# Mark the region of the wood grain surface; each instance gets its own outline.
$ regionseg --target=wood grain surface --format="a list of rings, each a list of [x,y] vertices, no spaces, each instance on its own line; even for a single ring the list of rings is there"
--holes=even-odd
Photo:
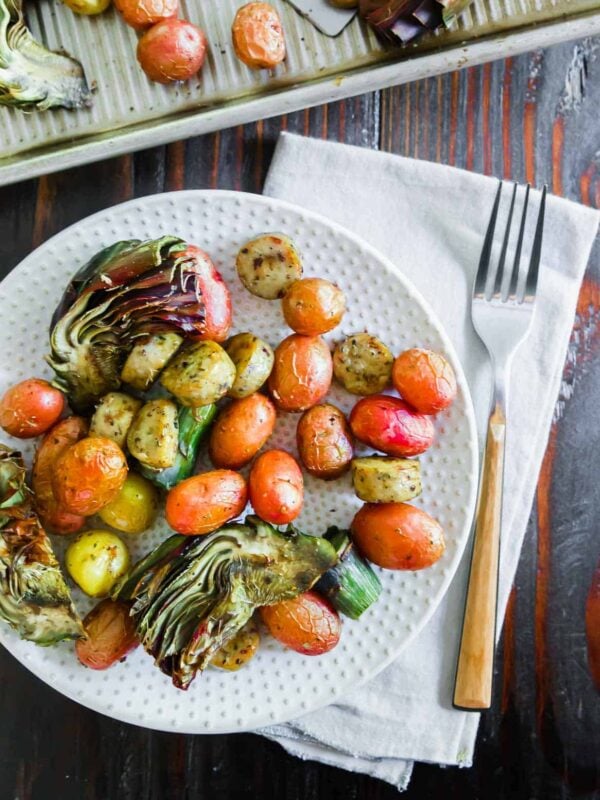
[[[600,39],[588,39],[272,120],[265,121],[90,166],[0,190],[0,265],[4,275],[37,245],[62,228],[103,207],[137,196],[169,189],[218,187],[260,191],[279,130],[285,129],[431,160],[540,185],[546,181],[555,193],[600,208]],[[473,769],[445,769],[418,764],[406,797],[422,800],[552,800],[600,798],[600,686],[600,624],[600,286],[600,250],[596,247],[582,291],[553,427],[497,657],[493,708],[483,716]],[[115,722],[85,709],[49,690],[0,648],[0,800],[234,800],[259,797],[263,800],[391,800],[396,790],[371,779],[288,757],[278,746],[253,735],[194,737],[156,733]]]

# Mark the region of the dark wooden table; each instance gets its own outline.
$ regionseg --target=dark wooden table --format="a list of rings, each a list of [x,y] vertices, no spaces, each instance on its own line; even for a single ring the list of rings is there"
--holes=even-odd
[[[553,192],[599,208],[600,204],[600,38],[564,45],[406,86],[128,156],[0,190],[0,267],[4,275],[33,248],[62,228],[97,210],[135,196],[182,188],[231,188],[259,192],[279,130],[289,130],[450,164],[538,185],[547,182]],[[582,290],[554,424],[498,654],[494,708],[484,716],[472,770],[417,765],[407,798],[448,798],[464,800],[556,800],[566,798],[600,798],[600,481],[600,284],[600,247],[596,247]],[[396,797],[396,791],[383,783],[287,756],[278,746],[252,735],[194,737],[156,733],[116,722],[84,709],[47,688],[0,648],[0,800],[233,800],[260,797],[264,800],[355,800]],[[586,643],[586,601],[587,597],[589,639]]]

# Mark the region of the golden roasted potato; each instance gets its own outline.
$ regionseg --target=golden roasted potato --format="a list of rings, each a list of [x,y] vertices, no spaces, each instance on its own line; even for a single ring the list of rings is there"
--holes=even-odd
[[[335,377],[348,392],[358,395],[368,395],[380,393],[390,383],[392,366],[394,360],[392,354],[385,344],[376,337],[366,332],[349,335],[345,340],[337,344],[333,356],[333,368]]]
[[[143,464],[154,469],[164,469],[174,465],[177,456],[179,433],[177,405],[169,399],[162,398],[149,401],[142,406],[135,418],[127,436],[127,444],[130,454]]]
[[[242,668],[253,658],[257,651],[260,644],[260,635],[257,624],[251,618],[247,624],[214,655],[210,663],[216,667],[230,671],[236,671]]]
[[[281,234],[264,234],[248,242],[240,249],[236,261],[237,273],[245,288],[253,294],[264,299],[272,300],[282,298],[289,287],[302,276],[303,269],[300,256],[294,244],[288,236]]]
[[[240,399],[250,396],[260,389],[269,376],[273,367],[274,355],[272,348],[268,344],[252,333],[244,332],[233,336],[225,345],[225,350],[235,365],[236,371],[236,378],[227,395],[236,399]]]
[[[105,437],[114,441],[121,449],[125,448],[128,433],[134,418],[142,405],[141,401],[121,392],[111,392],[102,397],[91,419],[89,432],[89,436]]]
[[[361,500],[371,503],[387,503],[406,502],[420,495],[422,490],[420,465],[417,460],[379,456],[371,456],[352,459],[352,479],[355,492]]]
[[[184,405],[194,407],[206,405],[216,402],[227,394],[233,385],[236,377],[236,367],[226,351],[214,341],[202,341],[191,345],[178,353],[161,375],[160,383]]]
[[[128,355],[121,373],[121,380],[140,392],[147,390],[179,348],[183,340],[179,334],[173,333],[158,333],[135,345]]]

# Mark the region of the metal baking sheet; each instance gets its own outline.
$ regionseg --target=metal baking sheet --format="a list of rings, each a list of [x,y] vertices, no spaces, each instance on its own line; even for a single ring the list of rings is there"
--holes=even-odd
[[[401,49],[384,46],[358,17],[334,39],[321,33],[284,0],[272,0],[282,15],[289,50],[285,63],[272,72],[248,70],[234,55],[230,38],[230,25],[236,11],[246,0],[181,0],[181,15],[204,28],[211,50],[199,79],[167,87],[149,82],[135,61],[136,35],[112,10],[98,17],[79,17],[55,0],[27,1],[30,28],[51,48],[64,48],[83,62],[89,80],[97,85],[92,109],[25,113],[13,108],[0,108],[0,185],[159,144],[405,82],[569,39],[600,33],[600,0],[476,0],[448,30],[424,38],[414,45]]]

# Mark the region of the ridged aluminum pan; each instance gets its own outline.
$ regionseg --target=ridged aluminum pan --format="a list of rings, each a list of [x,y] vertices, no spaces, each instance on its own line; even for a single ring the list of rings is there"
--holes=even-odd
[[[600,30],[600,3],[596,0],[476,0],[451,29],[402,50],[383,47],[368,27],[356,18],[335,40],[321,34],[284,0],[272,0],[282,15],[289,53],[285,63],[273,72],[249,70],[234,56],[229,29],[235,12],[246,0],[181,0],[181,15],[201,26],[207,34],[211,50],[198,80],[166,87],[149,82],[135,61],[136,34],[112,10],[98,17],[79,17],[59,2],[26,0],[30,28],[52,49],[64,48],[83,62],[88,78],[97,86],[92,109],[24,114],[17,109],[0,108],[0,184],[117,153],[301,107],[446,70],[508,54],[512,42],[519,42],[516,51]],[[367,72],[373,75],[372,85],[358,78]]]

